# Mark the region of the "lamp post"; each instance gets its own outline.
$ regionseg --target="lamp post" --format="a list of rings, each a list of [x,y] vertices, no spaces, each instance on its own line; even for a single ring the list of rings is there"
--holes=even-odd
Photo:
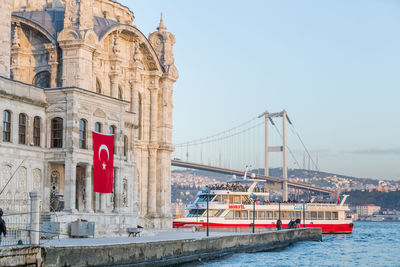
[[[278,203],[278,219],[281,220],[281,202],[279,198],[277,197],[276,196],[276,200]]]
[[[257,197],[253,192],[250,196],[251,200],[252,198],[253,204],[253,217],[252,232],[255,233],[255,219],[256,215],[255,210],[255,205],[257,198]]]
[[[209,235],[209,193],[210,191],[208,187],[206,185],[203,189],[203,192],[207,193],[206,194],[206,204],[207,202],[206,206],[207,222],[206,236],[208,237]]]
[[[301,200],[303,207],[303,226],[305,229],[305,204],[303,199],[301,199]]]

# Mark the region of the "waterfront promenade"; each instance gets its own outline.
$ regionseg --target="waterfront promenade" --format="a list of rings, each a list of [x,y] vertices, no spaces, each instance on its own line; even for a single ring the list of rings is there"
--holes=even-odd
[[[0,266],[44,266],[51,267],[62,266],[162,266],[214,259],[238,253],[268,251],[285,247],[299,241],[322,241],[321,228],[302,228],[298,229],[287,229],[279,231],[258,232],[254,234],[250,233],[239,233],[211,232],[208,238],[204,232],[195,232],[176,230],[165,232],[148,232],[139,237],[76,238],[68,239],[41,240],[40,246],[27,246],[9,247],[0,249]]]
[[[221,257],[236,253],[268,251],[284,247],[299,241],[321,241],[321,229],[315,228],[307,228],[303,229],[296,229],[255,233],[225,233],[211,232],[209,237],[206,237],[204,232],[163,232],[153,236],[113,238],[99,238],[54,240],[41,244],[43,259],[46,266],[116,266],[160,266],[184,263]]]

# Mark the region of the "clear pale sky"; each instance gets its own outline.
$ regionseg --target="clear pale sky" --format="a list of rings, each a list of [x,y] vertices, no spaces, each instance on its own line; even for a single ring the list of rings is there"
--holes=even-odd
[[[267,110],[271,112],[286,110],[310,150],[319,152],[319,162],[321,170],[359,177],[382,178],[400,180],[400,0],[332,0],[328,1],[312,0],[241,1],[237,0],[205,0],[199,1],[177,0],[120,0],[136,14],[134,24],[147,35],[155,29],[159,22],[160,12],[164,12],[164,21],[169,31],[176,35],[175,56],[180,76],[174,91],[174,142],[178,143],[204,137],[239,124]]]

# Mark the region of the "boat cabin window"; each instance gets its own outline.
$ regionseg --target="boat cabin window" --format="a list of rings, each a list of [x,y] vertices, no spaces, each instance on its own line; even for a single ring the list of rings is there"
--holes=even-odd
[[[325,212],[325,219],[327,220],[331,220],[331,212]]]
[[[197,202],[206,202],[207,200],[207,195],[200,195],[197,200]],[[209,202],[213,199],[215,195],[208,195],[208,200]]]
[[[316,211],[312,211],[311,214],[311,218],[312,220],[316,220],[317,218],[317,212]]]
[[[302,217],[301,211],[296,211],[296,217],[295,218],[297,219]]]
[[[318,212],[318,220],[324,220],[324,212]]]
[[[205,211],[205,209],[194,209],[190,210],[187,216],[188,217],[198,217],[202,215]]]
[[[227,202],[227,197],[228,199],[227,195],[217,195],[214,199],[213,201],[216,202],[223,204],[226,204]]]
[[[294,211],[289,211],[288,213],[289,219],[294,220],[296,219],[296,215]]]
[[[268,219],[272,219],[273,217],[273,212],[271,211],[267,211],[266,214],[266,218]]]
[[[240,211],[236,210],[235,212],[234,210],[235,219],[248,219],[248,211]]]
[[[229,211],[225,217],[227,219],[233,219],[234,217],[234,211]]]
[[[210,211],[209,209],[209,217],[213,217],[217,216],[217,215],[220,210],[211,209]]]
[[[248,212],[246,211],[242,211],[240,212],[241,214],[241,219],[247,219],[248,217]]]
[[[229,203],[234,204],[241,204],[240,199],[241,201],[240,196],[237,196],[231,195],[229,197]]]
[[[257,214],[257,218],[261,219],[265,219],[266,217],[266,211],[258,211]]]
[[[338,220],[338,212],[332,212],[332,220]]]
[[[310,220],[311,218],[311,213],[309,212],[305,212],[305,216],[306,220]]]

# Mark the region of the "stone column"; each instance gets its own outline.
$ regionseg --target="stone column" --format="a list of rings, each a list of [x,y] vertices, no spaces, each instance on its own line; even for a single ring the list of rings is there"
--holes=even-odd
[[[64,209],[65,211],[74,212],[76,212],[76,171],[77,163],[70,158],[67,157],[65,160],[65,181],[64,200],[64,204],[65,202]]]
[[[92,167],[89,163],[87,166],[86,164],[85,179],[85,212],[93,212],[92,205],[92,189],[93,191],[92,182]]]
[[[49,54],[49,62],[48,62],[51,68],[51,72],[50,87],[53,88],[57,87],[57,82],[58,66],[58,62],[57,51],[56,47],[52,44],[45,44],[45,47]]]
[[[150,153],[149,162],[149,172],[148,195],[148,211],[151,216],[156,216],[157,210],[157,204],[156,206],[157,200],[157,147],[158,149],[157,140],[157,132],[158,128],[157,126],[158,104],[158,89],[155,87],[149,89],[150,91],[151,102],[150,103],[150,136],[149,155]]]
[[[121,172],[120,168],[115,168],[115,174],[114,181],[115,185],[114,190],[115,190],[114,195],[114,212],[118,213],[121,212],[122,198],[122,185]]]
[[[3,0],[1,5],[0,12],[1,21],[0,22],[0,76],[10,77],[10,64],[11,30],[11,9],[13,1],[9,0]]]
[[[105,213],[107,210],[107,195],[109,194],[103,193],[99,193],[100,195],[100,212]]]
[[[140,157],[140,167],[139,171],[140,171],[138,179],[140,179],[140,197],[139,202],[142,216],[146,216],[148,213],[148,194],[149,172],[148,174],[149,168],[149,156],[148,149],[146,149],[142,146],[141,145],[139,149]]]
[[[30,241],[31,245],[39,245],[40,243],[40,202],[41,196],[39,191],[33,190],[35,191],[30,192],[29,194],[31,199],[30,230]]]
[[[112,73],[110,76],[111,85],[110,92],[110,96],[116,98],[118,98],[118,94],[119,90],[118,85],[119,82],[118,75],[117,73]]]
[[[158,127],[157,123],[158,107],[158,89],[156,88],[151,88],[150,91],[150,95],[151,99],[150,108],[150,143],[157,143],[157,133]]]
[[[156,186],[157,178],[156,180],[157,172],[157,148],[153,147],[152,146],[149,150],[150,157],[149,160],[149,174],[148,191],[148,195],[147,199],[148,205],[148,212],[151,217],[152,217],[156,216],[157,206],[156,208],[157,198]]]
[[[137,115],[136,109],[135,111],[136,106],[137,100],[136,101],[137,95],[135,98],[135,94],[137,94],[137,91],[135,89],[136,85],[135,87],[135,82],[134,80],[130,80],[130,90],[131,96],[130,103],[131,101],[130,106],[130,112],[136,112]]]

